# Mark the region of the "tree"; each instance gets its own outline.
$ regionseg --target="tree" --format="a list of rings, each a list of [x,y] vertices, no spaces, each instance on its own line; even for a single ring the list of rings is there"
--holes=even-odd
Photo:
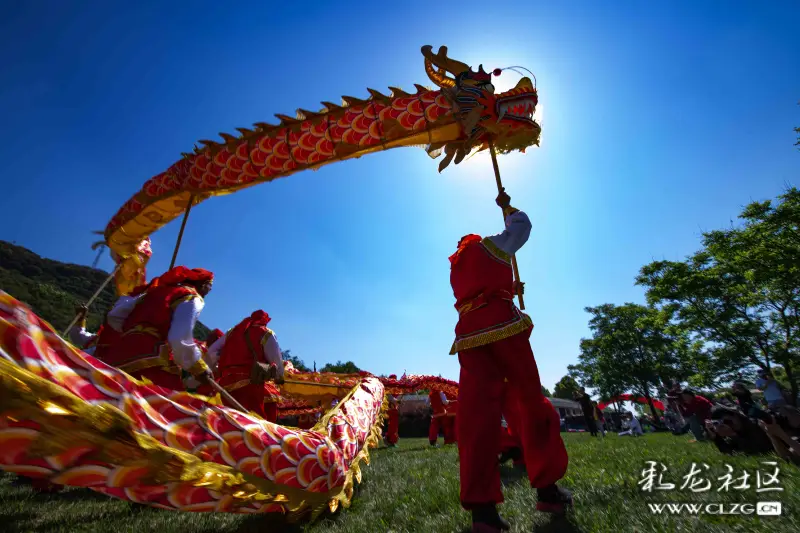
[[[800,127],[796,127],[795,126],[794,131],[798,136],[797,142],[794,145],[800,147]],[[800,102],[797,104],[800,105]]]
[[[76,307],[86,303],[91,296],[104,282],[109,276],[108,272],[85,266],[65,263],[44,258],[25,248],[0,240],[0,288],[28,306],[40,317],[52,325],[57,332],[62,332],[75,316]],[[90,306],[87,321],[87,330],[96,332],[104,320],[105,314],[110,310],[117,297],[113,283],[109,283]],[[210,330],[198,320],[193,335],[199,340],[205,340]]]
[[[546,397],[551,397],[551,393],[550,392],[547,388],[542,385],[541,388],[542,395]]]
[[[642,268],[636,283],[647,287],[647,300],[672,311],[678,322],[704,344],[708,372],[718,379],[731,380],[740,370],[751,374],[754,368],[770,369],[776,363],[783,368],[795,403],[798,390],[798,374],[800,367],[800,190],[792,187],[779,197],[779,203],[755,202],[746,206],[739,217],[745,223],[739,227],[708,232],[703,235],[703,248],[683,262],[657,261]]]
[[[684,378],[691,364],[690,351],[686,337],[670,325],[670,314],[651,307],[630,303],[622,305],[606,304],[585,309],[592,315],[589,325],[593,335],[592,339],[582,339],[580,345],[579,365],[572,366],[570,371],[582,377],[584,384],[597,388],[603,396],[612,397],[628,390],[645,397],[654,417],[658,417],[652,399],[663,381]]]
[[[282,353],[282,357],[284,361],[290,361],[296,370],[303,372],[310,372],[310,370],[299,357],[291,354],[291,350],[283,350]]]
[[[553,397],[572,400],[574,392],[580,392],[580,387],[579,385],[572,376],[566,375],[557,382],[554,388]]]
[[[345,363],[338,361],[334,364],[329,363],[322,367],[321,372],[327,372],[343,374],[352,374],[360,372],[360,370],[352,361],[348,361]]]

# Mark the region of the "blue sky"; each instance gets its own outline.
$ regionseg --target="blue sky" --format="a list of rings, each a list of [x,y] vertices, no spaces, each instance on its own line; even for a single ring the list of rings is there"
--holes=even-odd
[[[800,124],[799,7],[793,2],[631,2],[610,4],[510,1],[494,11],[484,2],[461,2],[456,10],[429,3],[306,3],[301,7],[253,2],[193,2],[190,10],[159,2],[31,2],[7,5],[0,27],[3,67],[0,71],[0,155],[4,162],[1,207],[6,223],[0,237],[61,261],[90,264],[94,235],[145,180],[168,167],[197,141],[303,107],[312,109],[343,94],[366,97],[368,87],[428,85],[419,46],[447,44],[453,58],[488,68],[523,65],[536,73],[544,118],[542,148],[501,158],[500,167],[514,205],[528,211],[533,223],[532,238],[517,256],[535,328],[532,340],[544,384],[551,388],[577,356],[579,339],[589,333],[584,306],[644,300],[633,280],[641,265],[657,258],[679,259],[697,248],[701,231],[728,225],[745,202],[776,196],[787,183],[796,183],[800,155],[793,147],[793,127]],[[458,362],[448,354],[455,318],[447,258],[463,233],[491,234],[502,229],[490,159],[481,155],[437,175],[437,164],[420,149],[410,147],[337,164],[203,203],[191,214],[178,263],[212,269],[218,277],[201,320],[212,327],[228,328],[258,307],[270,312],[281,344],[311,364],[350,359],[374,373],[426,373],[458,378]],[[178,220],[154,235],[150,275],[167,268],[179,225]],[[504,72],[497,86],[502,90],[517,82],[515,75]],[[113,267],[107,256],[100,266]]]

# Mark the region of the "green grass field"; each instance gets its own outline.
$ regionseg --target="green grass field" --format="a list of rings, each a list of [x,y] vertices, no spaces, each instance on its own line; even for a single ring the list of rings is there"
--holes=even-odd
[[[639,438],[610,436],[603,440],[583,434],[565,434],[571,465],[562,484],[573,491],[577,505],[567,518],[555,519],[534,510],[535,495],[520,472],[508,466],[502,469],[507,500],[500,510],[512,523],[512,531],[564,533],[581,532],[799,532],[800,518],[796,510],[800,501],[800,469],[780,462],[780,492],[756,493],[756,471],[775,471],[772,467],[760,466],[760,462],[777,458],[724,457],[709,443],[688,443],[688,437],[677,437],[667,434],[652,434]],[[363,481],[350,508],[306,526],[288,526],[264,517],[195,513],[178,513],[156,510],[111,499],[88,490],[74,489],[55,494],[39,494],[26,487],[13,486],[13,475],[0,477],[0,532],[99,532],[218,533],[279,531],[317,533],[388,532],[460,532],[469,530],[469,515],[460,509],[458,498],[458,474],[457,451],[454,447],[430,448],[424,439],[401,440],[398,448],[373,450],[371,466],[365,466]],[[728,503],[753,503],[759,501],[780,501],[783,505],[782,517],[734,516],[653,516],[647,503],[670,502]],[[662,461],[669,469],[663,480],[677,483],[675,492],[644,493],[638,484],[647,460]],[[711,467],[703,476],[713,481],[712,491],[695,493],[679,489],[693,462]],[[717,478],[726,473],[725,462],[733,466],[737,478],[744,469],[751,474],[749,491],[719,491]]]

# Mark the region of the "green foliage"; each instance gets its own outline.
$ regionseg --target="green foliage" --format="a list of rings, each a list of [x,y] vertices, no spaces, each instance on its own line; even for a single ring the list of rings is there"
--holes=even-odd
[[[792,187],[779,197],[779,202],[754,202],[746,206],[739,217],[744,223],[739,227],[708,232],[703,235],[703,248],[684,261],[656,261],[642,268],[637,283],[646,287],[648,301],[671,314],[676,324],[703,345],[704,359],[698,366],[709,380],[728,382],[741,370],[751,373],[754,368],[770,369],[776,363],[782,367],[794,397],[797,397],[797,374],[800,369],[800,261],[800,190]]]
[[[0,288],[27,305],[39,316],[48,322],[60,333],[67,327],[74,317],[76,308],[86,302],[108,277],[110,273],[84,266],[64,263],[44,258],[25,248],[0,240]],[[87,320],[87,330],[96,331],[116,300],[113,282],[107,285],[90,308]],[[201,340],[205,339],[209,331],[206,326],[198,322],[195,331],[195,337]]]
[[[351,374],[360,372],[360,370],[353,362],[349,361],[345,362],[338,361],[333,364],[329,363],[323,366],[320,372],[328,372],[344,374]]]
[[[552,396],[550,392],[546,387],[542,385],[541,388],[542,395],[543,395],[546,397],[550,397]]]
[[[589,324],[593,336],[589,339],[582,339],[578,365],[571,366],[570,371],[581,379],[582,384],[598,389],[602,397],[612,397],[629,390],[646,398],[655,416],[655,408],[650,400],[659,393],[660,384],[674,380],[683,380],[693,372],[693,363],[696,356],[686,335],[670,324],[669,313],[651,307],[630,303],[620,305],[606,304],[585,309],[592,315]]]
[[[291,350],[283,350],[282,353],[282,357],[284,361],[290,361],[294,367],[296,369],[302,372],[309,372],[312,370],[306,366],[304,362],[297,356],[291,354]]]
[[[566,375],[559,380],[556,384],[552,396],[556,398],[573,400],[573,392],[580,392],[580,386],[571,375]]]

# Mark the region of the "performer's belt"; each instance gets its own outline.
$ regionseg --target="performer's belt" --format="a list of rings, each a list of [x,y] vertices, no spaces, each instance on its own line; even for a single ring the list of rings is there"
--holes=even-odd
[[[161,335],[157,328],[153,326],[137,325],[123,333],[122,336],[126,336],[130,334],[144,334],[161,339]]]
[[[490,301],[499,299],[504,300],[513,301],[513,296],[511,292],[503,290],[487,294],[482,293],[458,307],[457,310],[460,316],[477,309],[486,306]]]

